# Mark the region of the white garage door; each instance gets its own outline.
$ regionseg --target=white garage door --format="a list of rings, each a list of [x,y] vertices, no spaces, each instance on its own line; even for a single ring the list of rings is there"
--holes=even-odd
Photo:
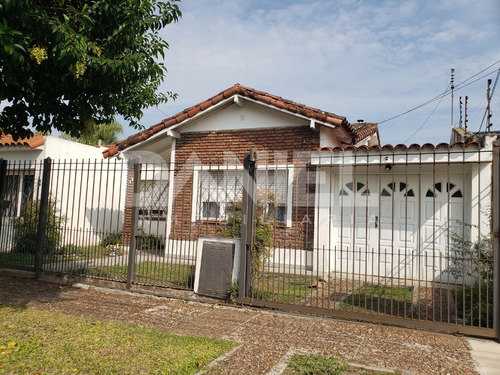
[[[457,180],[451,178],[447,181],[435,181],[435,179],[415,176],[394,176],[387,178],[373,178],[366,182],[366,176],[346,182],[338,182],[335,189],[332,209],[335,214],[332,221],[334,237],[332,244],[336,250],[337,268],[350,272],[402,278],[433,280],[447,267],[449,228],[459,228],[465,217],[463,207],[463,190]]]

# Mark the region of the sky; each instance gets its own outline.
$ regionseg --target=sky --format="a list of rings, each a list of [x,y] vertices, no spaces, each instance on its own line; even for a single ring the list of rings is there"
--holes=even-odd
[[[453,125],[460,125],[459,97],[468,96],[468,128],[473,131],[479,130],[486,107],[487,78],[492,79],[492,91],[500,66],[500,0],[417,0],[399,1],[330,0],[303,1],[287,0],[185,0],[179,4],[183,15],[178,23],[169,25],[162,30],[162,36],[170,45],[164,60],[168,72],[160,90],[176,92],[179,96],[176,100],[145,111],[141,123],[148,127],[208,98],[237,83],[345,117],[351,122],[360,120],[379,123],[381,144],[400,144],[449,142],[452,118],[450,86],[451,69],[455,69]],[[496,87],[491,102],[493,130],[500,130],[500,87]],[[432,100],[429,104],[389,121],[385,121]],[[125,137],[137,131],[126,127]]]

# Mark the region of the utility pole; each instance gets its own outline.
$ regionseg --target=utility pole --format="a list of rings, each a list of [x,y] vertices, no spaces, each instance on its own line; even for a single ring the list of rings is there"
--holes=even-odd
[[[459,107],[460,111],[459,126],[461,129],[462,125],[462,98],[460,95],[459,100]]]
[[[451,72],[451,127],[453,127],[453,110],[454,92],[454,75],[455,71],[452,67]]]
[[[467,108],[468,100],[468,96],[465,96],[465,100],[464,115],[464,124],[465,132],[467,132],[467,121],[468,123],[467,114]]]
[[[491,99],[490,94],[490,88],[492,80],[490,79],[488,79],[487,84],[488,85],[487,88],[487,133],[490,133],[491,131],[491,124],[490,120],[491,116],[490,107],[490,103]]]

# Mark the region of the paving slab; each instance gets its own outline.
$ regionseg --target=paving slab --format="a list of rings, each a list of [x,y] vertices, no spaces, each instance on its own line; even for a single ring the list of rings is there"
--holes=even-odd
[[[478,364],[477,368],[478,372],[482,375],[500,375],[500,343],[489,340],[471,339],[467,339],[472,349],[472,357]]]

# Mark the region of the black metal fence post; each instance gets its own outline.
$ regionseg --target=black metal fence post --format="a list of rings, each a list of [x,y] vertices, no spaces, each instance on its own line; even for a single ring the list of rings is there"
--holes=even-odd
[[[38,223],[37,230],[37,240],[35,252],[35,279],[39,279],[41,268],[42,268],[44,247],[47,222],[47,216],[49,205],[49,193],[51,169],[51,158],[45,158],[43,164],[42,178],[40,202]]]
[[[493,328],[496,336],[496,340],[500,342],[500,142],[494,142],[493,154],[492,199],[493,233],[494,235],[493,242]]]
[[[137,227],[138,209],[139,201],[138,197],[140,186],[140,164],[136,161],[131,161],[128,166],[133,166],[134,172],[133,191],[132,210],[130,231],[129,252],[129,258],[127,280],[126,285],[127,289],[130,289],[132,284],[134,281],[135,265],[136,255],[136,243]]]
[[[239,274],[238,278],[239,282],[239,291],[238,302],[241,303],[245,297],[250,296],[250,284],[252,260],[252,254],[254,238],[256,203],[256,171],[257,151],[252,149],[245,157],[244,162],[243,189],[242,206],[242,219],[241,236],[240,255]]]
[[[4,203],[4,199],[7,169],[7,161],[1,158],[0,159],[0,242],[1,240],[3,224]]]

